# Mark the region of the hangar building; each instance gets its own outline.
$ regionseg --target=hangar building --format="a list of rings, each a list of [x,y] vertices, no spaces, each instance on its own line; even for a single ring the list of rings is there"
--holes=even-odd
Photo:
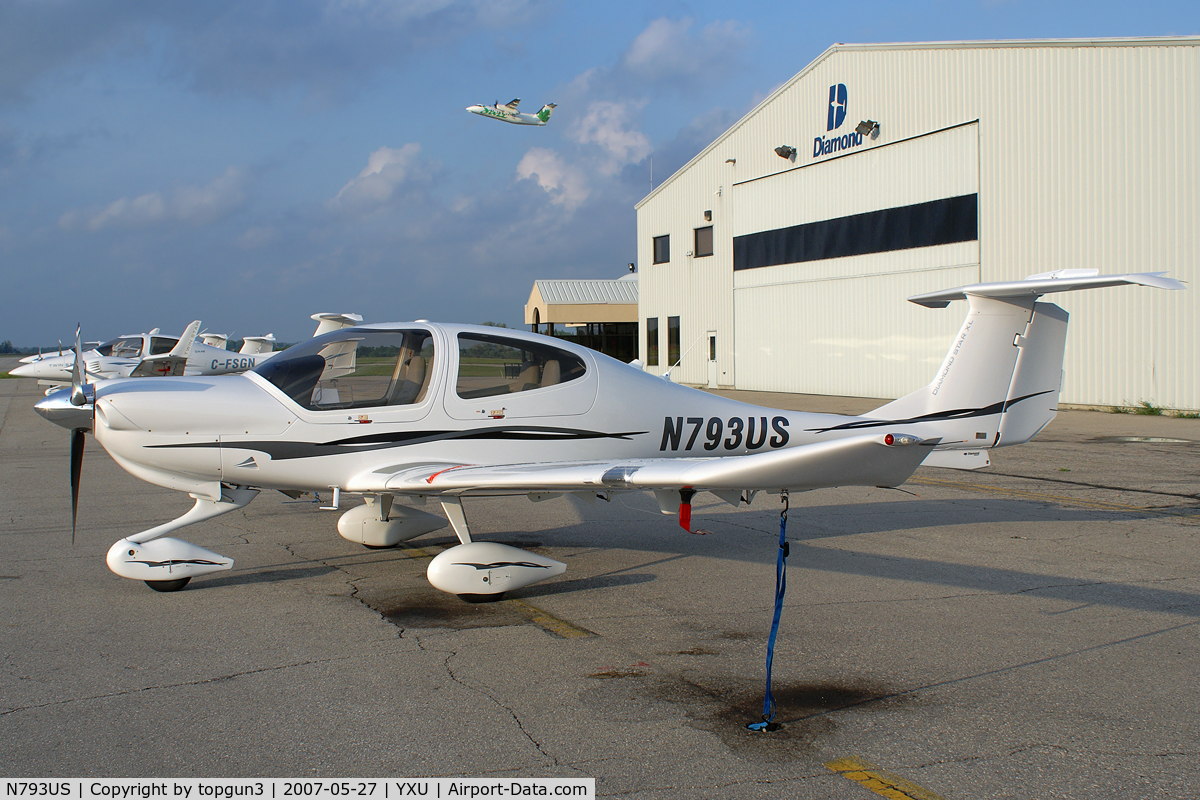
[[[930,383],[966,313],[965,302],[934,311],[905,301],[910,295],[979,282],[1005,281],[1062,269],[1097,269],[1102,273],[1165,271],[1193,287],[1181,293],[1133,286],[1047,296],[1071,313],[1061,402],[1102,407],[1147,402],[1174,409],[1200,409],[1200,275],[1200,37],[1142,39],[961,42],[832,46],[637,204],[640,357],[651,372],[671,372],[676,381],[714,387],[887,398],[898,397]]]

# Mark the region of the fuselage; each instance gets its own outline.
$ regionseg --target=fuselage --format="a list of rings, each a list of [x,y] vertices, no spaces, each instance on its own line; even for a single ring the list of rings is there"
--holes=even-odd
[[[466,107],[468,112],[485,117],[515,124],[541,126],[545,125],[546,121],[533,114],[514,112],[509,111],[503,107],[498,108],[494,106],[482,105],[474,105]]]
[[[373,476],[414,464],[470,465],[625,459],[704,458],[753,454],[871,432],[893,423],[870,419],[786,411],[750,405],[671,383],[582,347],[541,335],[473,326],[406,323],[349,328],[294,347],[273,364],[242,375],[116,381],[95,386],[95,432],[97,440],[130,472],[153,483],[190,492],[211,493],[216,483],[300,491],[367,491]],[[352,372],[331,373],[348,343],[360,345]],[[407,373],[421,361],[421,375]],[[374,361],[367,353],[386,353]]]

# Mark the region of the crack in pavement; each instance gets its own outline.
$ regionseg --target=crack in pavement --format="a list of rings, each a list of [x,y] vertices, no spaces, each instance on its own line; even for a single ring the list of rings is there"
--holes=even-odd
[[[457,675],[449,662],[457,656],[457,652],[450,652],[443,661],[443,665],[450,679],[464,688],[488,698],[496,707],[501,709],[511,717],[521,733],[530,743],[537,752],[553,766],[561,766],[558,759],[546,751],[542,745],[525,727],[516,711],[502,702],[496,696],[489,691],[481,687],[472,685]]]
[[[250,676],[308,666],[354,660],[350,655],[336,658],[314,660],[254,669],[213,677],[167,684],[155,685],[70,698],[26,706],[12,707],[0,712],[0,716],[21,712],[66,705],[95,700],[100,700],[157,691],[195,686],[200,686],[228,681]]]

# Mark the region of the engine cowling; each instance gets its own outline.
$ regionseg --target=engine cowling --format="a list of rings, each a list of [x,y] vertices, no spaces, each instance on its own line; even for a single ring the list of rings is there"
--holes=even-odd
[[[441,553],[432,560],[427,570],[427,578],[434,587],[442,591],[459,595],[492,595],[519,588],[562,574],[566,568],[566,564],[547,557],[511,546],[488,542],[474,542],[455,546]]]

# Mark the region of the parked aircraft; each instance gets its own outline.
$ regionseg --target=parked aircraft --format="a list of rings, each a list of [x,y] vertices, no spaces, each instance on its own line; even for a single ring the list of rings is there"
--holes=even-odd
[[[235,354],[224,349],[226,337],[219,334],[201,334],[200,338],[208,341],[196,342],[200,321],[196,320],[180,337],[162,336],[157,328],[147,333],[121,336],[82,353],[85,377],[97,380],[132,377],[195,375],[210,375],[247,371],[273,357],[274,336],[246,337],[240,351]],[[71,353],[55,356],[29,357],[18,367],[10,371],[10,375],[37,378],[40,384],[54,390],[71,384],[75,355]],[[361,316],[323,313],[312,316],[319,322],[316,335],[361,322]]]
[[[521,99],[518,98],[503,106],[497,102],[490,106],[479,104],[466,107],[467,111],[474,114],[515,124],[543,126],[547,123],[557,104],[552,103],[546,104],[535,114],[518,113],[518,107]]]
[[[85,383],[78,356],[72,390],[55,393],[36,404],[40,414],[72,430],[72,504],[77,502],[84,429],[91,429],[116,462],[143,481],[189,493],[196,504],[179,518],[117,541],[106,556],[111,571],[167,592],[181,588],[191,577],[232,567],[230,558],[163,534],[245,506],[264,488],[297,494],[332,490],[334,508],[345,493],[367,500],[343,513],[336,528],[344,538],[372,547],[390,546],[447,525],[447,521],[418,508],[431,498],[440,504],[461,543],[434,557],[426,575],[436,588],[470,598],[492,597],[561,573],[564,563],[502,544],[472,541],[465,511],[466,497],[523,494],[536,501],[568,492],[592,501],[626,491],[651,490],[662,509],[690,531],[692,496],[706,490],[736,507],[760,492],[793,492],[833,486],[899,486],[922,464],[966,468],[986,467],[990,449],[1027,442],[1055,417],[1068,316],[1059,306],[1037,300],[1042,294],[1132,284],[1179,290],[1183,285],[1158,273],[1100,276],[1090,270],[1035,275],[1023,281],[972,285],[908,298],[931,308],[966,298],[969,313],[932,381],[926,387],[858,417],[805,413],[749,405],[668,382],[588,349],[536,334],[475,326],[416,322],[366,325],[343,329],[293,347],[243,375]]]

